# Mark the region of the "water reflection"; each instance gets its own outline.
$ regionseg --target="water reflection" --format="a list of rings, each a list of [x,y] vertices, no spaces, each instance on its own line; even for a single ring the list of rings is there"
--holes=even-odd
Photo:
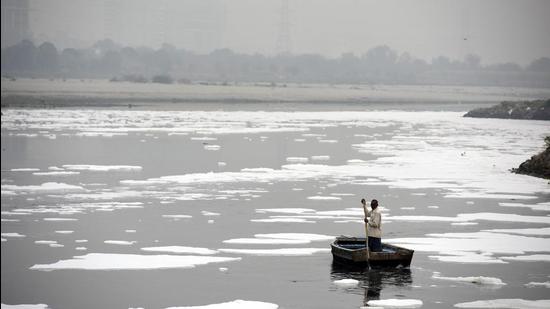
[[[379,300],[382,289],[389,287],[404,287],[411,286],[413,282],[410,269],[406,268],[367,269],[363,268],[351,267],[333,262],[331,270],[331,281],[346,279],[354,279],[359,281],[358,287],[346,289],[350,293],[358,294],[363,293],[364,295],[364,305],[366,305],[369,300]]]

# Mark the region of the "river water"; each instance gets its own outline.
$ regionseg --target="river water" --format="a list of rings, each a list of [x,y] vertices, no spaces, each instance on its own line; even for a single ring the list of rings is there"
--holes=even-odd
[[[547,180],[512,173],[508,171],[542,149],[544,136],[550,133],[548,122],[465,118],[459,106],[383,109],[332,104],[317,108],[312,104],[295,104],[287,111],[267,105],[234,104],[187,108],[166,104],[152,108],[2,109],[2,254],[1,306],[29,304],[28,308],[161,308],[214,305],[208,308],[357,308],[364,306],[407,306],[415,308],[479,307],[491,303],[511,307],[548,307],[550,282],[550,187]],[[380,270],[352,270],[333,265],[329,244],[337,235],[364,235],[360,198],[378,199],[383,213],[383,240],[416,250],[410,269]]]

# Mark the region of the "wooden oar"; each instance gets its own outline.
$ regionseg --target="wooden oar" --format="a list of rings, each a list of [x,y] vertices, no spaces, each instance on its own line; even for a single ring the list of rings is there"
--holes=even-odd
[[[368,263],[369,257],[368,237],[368,223],[365,222],[365,226],[366,244],[366,257]],[[366,218],[368,219],[368,212],[366,204],[366,202],[364,203],[362,203],[365,217]]]

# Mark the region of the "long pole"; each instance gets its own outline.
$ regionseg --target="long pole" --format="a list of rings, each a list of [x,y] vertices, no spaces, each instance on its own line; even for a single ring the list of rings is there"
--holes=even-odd
[[[368,224],[369,223],[365,222],[365,226],[366,244],[366,258],[368,263],[369,258],[370,258],[369,254],[368,239]],[[367,208],[366,203],[362,203],[363,207],[365,218],[368,219],[368,212]]]

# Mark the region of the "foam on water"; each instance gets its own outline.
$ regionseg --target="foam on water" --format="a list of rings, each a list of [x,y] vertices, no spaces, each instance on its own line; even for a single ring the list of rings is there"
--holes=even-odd
[[[242,258],[199,256],[160,255],[115,254],[106,253],[91,253],[81,256],[75,256],[71,259],[61,260],[57,262],[49,264],[37,264],[29,268],[35,270],[50,270],[71,269],[94,270],[140,270],[155,269],[178,268],[192,268],[199,265],[203,265],[211,263],[220,263],[227,262],[238,261]]]
[[[278,249],[219,249],[220,253],[221,252],[236,254],[253,255],[260,256],[305,256],[312,255],[317,253],[330,252],[330,249],[324,248],[280,248]]]
[[[382,300],[370,300],[366,303],[369,307],[373,306],[387,308],[418,308],[422,306],[423,304],[424,303],[420,300],[414,299],[386,299]]]
[[[316,241],[320,241],[333,240],[334,236],[325,235],[321,234],[303,233],[272,233],[270,234],[255,234],[254,236],[257,238],[281,239],[301,240]]]
[[[524,285],[527,287],[541,287],[550,288],[550,281],[545,281],[547,282],[530,282]]]
[[[48,309],[49,307],[48,305],[44,304],[26,304],[10,305],[2,303],[1,306],[2,309]]]
[[[345,288],[356,287],[359,283],[359,281],[354,279],[339,279],[341,280],[337,280],[333,281],[333,284],[337,285],[337,286]]]
[[[482,285],[487,285],[498,286],[507,285],[501,279],[492,277],[477,276],[465,277],[442,277],[436,274],[435,274],[431,277],[434,279],[450,281],[472,283]]]
[[[373,137],[365,135],[366,142],[353,145],[357,151],[378,155],[377,159],[354,165],[355,173],[350,174],[347,165],[329,167],[331,173],[319,173],[309,176],[335,178],[346,176],[361,178],[365,175],[386,180],[386,184],[399,187],[444,188],[454,190],[447,196],[460,197],[472,196],[498,198],[532,198],[533,193],[547,191],[542,180],[521,175],[509,174],[508,169],[521,163],[525,153],[535,153],[539,147],[540,138],[545,132],[544,124],[537,122],[494,121],[463,118],[460,112],[410,112],[394,111],[362,112],[358,111],[304,112],[274,112],[174,111],[52,110],[8,110],[3,118],[3,127],[10,130],[35,129],[46,131],[59,130],[90,132],[193,132],[204,135],[268,132],[297,132],[320,127],[350,126],[370,128],[396,126],[392,134]],[[514,150],[502,151],[501,146],[514,143]],[[326,135],[309,134],[305,136],[322,137]],[[103,128],[105,121],[111,124],[108,128]],[[326,166],[313,166],[318,171]]]
[[[249,220],[252,222],[265,223],[316,223],[315,221],[307,220],[303,218],[272,218],[270,219],[253,219]]]
[[[256,212],[261,213],[279,213],[298,214],[307,213],[311,212],[315,212],[315,210],[314,209],[304,208],[273,208],[269,209],[263,208],[265,209],[256,209]]]
[[[30,193],[41,193],[74,192],[85,191],[84,187],[63,183],[51,182],[47,182],[40,185],[29,185],[25,186],[11,185],[7,185],[1,184],[1,191],[7,190],[8,191]]]
[[[164,252],[181,254],[185,253],[186,254],[213,255],[218,253],[218,251],[209,249],[207,248],[193,247],[179,246],[164,246],[160,247],[145,247],[140,249],[144,251],[157,252]]]
[[[306,163],[310,160],[308,158],[302,157],[287,157],[286,160],[287,162],[292,163]]]
[[[385,242],[392,243],[401,246],[407,247],[418,251],[433,252],[437,252],[444,255],[434,255],[429,257],[437,260],[447,262],[470,263],[506,263],[511,260],[520,261],[546,261],[550,260],[550,255],[524,255],[529,252],[538,252],[550,250],[550,238],[540,238],[517,235],[485,232],[475,232],[473,233],[457,233],[427,234],[431,237],[417,238],[385,239]],[[494,256],[497,254],[517,254],[520,256],[498,257]]]
[[[1,233],[1,237],[14,238],[23,238],[27,236],[22,234],[16,233]]]
[[[38,168],[14,168],[9,171],[14,172],[33,172],[40,171],[40,169]]]
[[[533,254],[535,255],[530,255],[512,256],[502,257],[503,260],[514,261],[535,262],[550,262],[550,254]],[[550,247],[545,247],[546,251]]]
[[[341,200],[341,197],[333,196],[309,196],[311,197],[307,197],[307,199],[312,200],[327,200],[325,201],[334,200]]]
[[[491,300],[483,300],[470,302],[466,302],[455,304],[454,307],[461,308],[500,308],[523,309],[539,309],[550,308],[550,300],[535,300],[513,299],[495,299]]]
[[[535,211],[550,211],[550,202],[543,202],[535,204],[528,204],[513,202],[515,203],[509,202],[501,202],[500,201],[499,206],[508,207],[529,208]]]
[[[535,223],[539,223],[550,224],[550,217],[538,216],[527,216],[515,214],[497,213],[462,213],[464,214],[459,214],[455,217],[431,216],[388,216],[384,219],[395,221],[430,221],[453,222],[487,221],[512,222]]]
[[[236,300],[229,302],[214,304],[212,304],[201,306],[170,307],[165,309],[277,309],[279,306],[275,304],[271,303],[255,301]]]
[[[547,228],[540,228],[518,229],[491,229],[483,230],[481,231],[488,232],[505,233],[510,234],[531,235],[550,236],[550,227],[545,227]]]
[[[120,165],[93,165],[81,164],[77,165],[71,164],[67,164],[62,167],[69,170],[82,171],[95,171],[99,172],[116,171],[142,171],[142,166]]]
[[[36,172],[32,173],[33,175],[38,176],[65,176],[76,175],[80,174],[80,172],[72,171],[52,171],[48,172]]]
[[[293,239],[273,239],[265,238],[267,239],[257,238],[235,238],[237,239],[232,239],[224,240],[223,243],[232,244],[307,244],[311,242],[312,241],[307,240]]]
[[[128,246],[132,245],[136,243],[136,241],[132,241],[114,240],[105,240],[104,243],[106,244],[121,245]]]

